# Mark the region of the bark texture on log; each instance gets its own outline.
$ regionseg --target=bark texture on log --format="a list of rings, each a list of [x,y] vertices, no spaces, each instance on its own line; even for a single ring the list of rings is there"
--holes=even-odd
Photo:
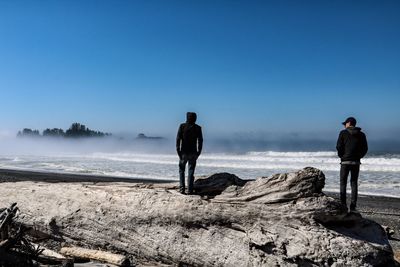
[[[139,258],[174,264],[186,264],[192,266],[373,266],[390,266],[393,262],[393,253],[384,230],[381,226],[372,221],[353,215],[348,215],[339,202],[321,193],[325,180],[324,173],[314,168],[306,168],[297,172],[263,177],[253,181],[241,181],[235,176],[228,174],[217,175],[215,179],[209,178],[196,181],[198,195],[191,196],[181,195],[170,185],[129,184],[125,183],[107,184],[74,184],[70,183],[48,184],[24,182],[20,184],[20,198],[15,200],[7,197],[7,187],[10,195],[15,191],[11,183],[0,189],[0,206],[4,206],[8,201],[18,201],[21,210],[34,216],[25,216],[21,218],[24,223],[35,225],[45,225],[43,231],[58,237],[68,243],[132,254]],[[204,197],[210,186],[210,197]]]

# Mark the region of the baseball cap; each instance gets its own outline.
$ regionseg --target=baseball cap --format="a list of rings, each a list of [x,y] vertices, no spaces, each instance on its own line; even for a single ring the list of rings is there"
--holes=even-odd
[[[343,122],[341,123],[344,125],[345,125],[350,122],[351,125],[354,126],[355,126],[357,122],[355,118],[353,117],[349,117]]]

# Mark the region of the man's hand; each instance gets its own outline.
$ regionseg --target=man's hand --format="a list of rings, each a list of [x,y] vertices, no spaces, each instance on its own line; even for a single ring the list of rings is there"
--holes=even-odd
[[[180,160],[182,160],[182,153],[179,151],[177,151],[177,153],[179,157]]]

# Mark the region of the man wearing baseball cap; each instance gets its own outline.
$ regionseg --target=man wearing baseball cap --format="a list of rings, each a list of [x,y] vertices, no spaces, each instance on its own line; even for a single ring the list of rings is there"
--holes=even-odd
[[[341,203],[347,207],[346,198],[346,191],[348,175],[351,173],[351,178],[350,182],[351,186],[351,198],[350,211],[352,212],[356,210],[357,197],[358,193],[358,179],[360,167],[360,159],[364,157],[368,150],[368,146],[365,134],[361,132],[361,128],[356,127],[357,120],[353,117],[349,117],[342,123],[346,129],[341,131],[338,138],[336,147],[341,160],[340,179],[340,195]]]

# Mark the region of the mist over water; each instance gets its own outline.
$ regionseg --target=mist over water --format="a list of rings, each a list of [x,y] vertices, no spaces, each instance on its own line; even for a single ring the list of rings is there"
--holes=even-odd
[[[178,158],[175,152],[175,140],[171,138],[159,140],[139,140],[132,137],[119,138],[115,137],[79,139],[57,138],[26,138],[2,137],[0,141],[0,168],[19,169],[29,170],[129,177],[164,179],[173,179],[178,180]],[[244,179],[254,179],[258,177],[271,175],[275,173],[294,171],[309,166],[321,169],[326,175],[326,182],[325,191],[339,191],[339,161],[334,150],[334,142],[319,141],[302,142],[298,140],[290,140],[285,142],[260,140],[239,140],[234,138],[222,140],[215,138],[206,142],[203,153],[199,159],[195,176],[208,175],[219,172],[228,172],[233,173]],[[389,152],[376,152],[372,151],[362,160],[359,193],[395,196],[400,197],[400,154]]]

